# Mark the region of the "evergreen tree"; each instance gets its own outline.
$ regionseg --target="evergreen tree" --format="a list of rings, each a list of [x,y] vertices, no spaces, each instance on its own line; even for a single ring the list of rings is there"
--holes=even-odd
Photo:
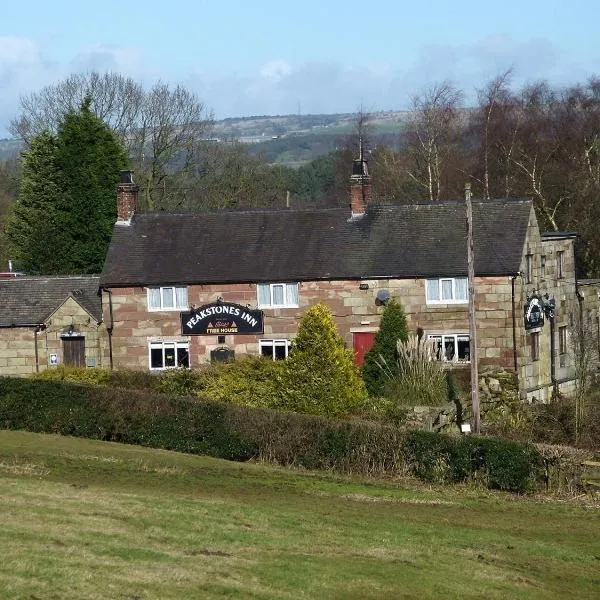
[[[11,256],[18,267],[32,274],[51,274],[59,271],[61,256],[66,249],[61,233],[61,221],[58,208],[63,202],[64,194],[60,186],[60,174],[57,162],[57,142],[54,136],[47,131],[41,133],[32,140],[29,150],[23,153],[19,196],[6,223],[5,232],[11,251]]]
[[[343,416],[362,406],[367,396],[359,371],[354,364],[352,352],[346,349],[342,337],[338,334],[330,309],[323,304],[317,304],[306,311],[299,324],[298,333],[293,343],[284,374],[283,408],[297,412],[336,417]]]
[[[18,200],[5,230],[18,266],[29,273],[46,274],[97,273],[101,271],[116,217],[116,203],[115,192],[120,170],[127,166],[127,155],[111,129],[90,110],[90,100],[85,99],[79,111],[68,113],[61,123],[56,137],[45,131],[32,139],[29,150],[23,154],[23,167]]]
[[[387,364],[391,367],[395,365],[397,353],[396,348],[398,340],[405,342],[408,338],[406,317],[401,304],[396,299],[391,299],[386,305],[382,315],[379,329],[376,335],[373,347],[365,356],[365,360],[362,370],[362,376],[369,395],[375,397],[383,395],[386,380],[379,363]]]
[[[128,161],[125,150],[112,130],[91,111],[90,98],[86,98],[78,112],[68,113],[58,129],[57,142],[57,163],[60,169],[60,186],[64,193],[60,209],[66,236],[69,240],[70,252],[64,259],[62,271],[66,273],[99,273],[102,268],[117,214],[116,201],[116,188],[120,170],[126,168]]]

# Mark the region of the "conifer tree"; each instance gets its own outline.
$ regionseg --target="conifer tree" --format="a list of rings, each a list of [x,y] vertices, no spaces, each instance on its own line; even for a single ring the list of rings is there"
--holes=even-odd
[[[32,274],[51,274],[60,271],[60,258],[66,249],[61,234],[59,207],[63,202],[63,192],[60,186],[60,175],[57,163],[57,142],[55,136],[46,131],[41,133],[32,140],[29,150],[23,153],[19,195],[6,224],[5,231],[11,250],[11,256],[18,268]]]
[[[383,395],[386,379],[380,366],[382,362],[390,366],[395,365],[396,359],[396,347],[399,340],[405,342],[408,338],[406,317],[401,304],[396,299],[391,299],[385,306],[381,319],[380,326],[375,338],[374,344],[370,351],[366,353],[365,360],[362,370],[362,376],[369,395],[375,397]]]
[[[32,139],[29,150],[23,154],[23,168],[18,199],[5,229],[17,266],[30,274],[49,274],[99,273],[102,268],[116,216],[116,186],[120,170],[127,166],[127,155],[112,130],[90,110],[90,101],[86,98],[79,111],[68,113],[59,126],[57,136],[44,132]]]
[[[284,375],[283,408],[297,412],[338,417],[351,413],[365,402],[367,395],[359,371],[353,361],[352,351],[346,349],[342,337],[338,334],[330,309],[323,304],[317,304],[306,311],[299,324],[298,333],[294,340]]]

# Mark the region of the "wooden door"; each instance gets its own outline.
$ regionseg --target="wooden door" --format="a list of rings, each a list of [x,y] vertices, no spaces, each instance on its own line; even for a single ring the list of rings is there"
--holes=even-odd
[[[63,361],[65,366],[80,367],[85,367],[85,338],[82,336],[75,336],[73,337],[66,337],[62,338],[63,348]]]
[[[353,332],[353,347],[355,359],[355,364],[360,367],[363,367],[365,354],[371,349],[374,343],[376,332]]]

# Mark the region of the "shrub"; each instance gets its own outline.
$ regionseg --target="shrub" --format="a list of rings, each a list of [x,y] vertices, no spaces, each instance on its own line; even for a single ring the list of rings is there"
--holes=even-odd
[[[403,447],[405,460],[411,471],[420,478],[436,482],[452,482],[475,480],[491,488],[522,493],[535,489],[543,477],[543,460],[538,450],[530,445],[503,439],[470,436],[456,437],[422,431],[413,431],[408,434]]]
[[[366,391],[358,369],[354,364],[352,351],[346,349],[342,337],[338,334],[330,309],[323,304],[317,304],[306,311],[299,324],[298,333],[293,342],[289,358],[285,363],[282,380],[282,399],[280,408],[292,411],[325,416],[340,417],[359,411],[367,399]]]
[[[204,397],[221,402],[233,402],[252,407],[277,408],[281,403],[281,381],[284,368],[283,362],[270,360],[260,357],[251,357],[229,363],[215,364],[200,373],[197,378],[195,391]]]
[[[375,397],[384,395],[386,380],[381,368],[380,364],[394,365],[396,361],[397,344],[399,340],[406,341],[408,337],[406,317],[400,303],[392,298],[385,306],[381,319],[380,326],[375,338],[374,344],[370,351],[366,353],[365,360],[362,370],[362,377],[369,395]]]
[[[89,385],[108,385],[110,377],[110,370],[102,368],[69,367],[62,365],[53,368],[49,368],[33,375],[33,379],[66,381],[75,383],[79,383]]]

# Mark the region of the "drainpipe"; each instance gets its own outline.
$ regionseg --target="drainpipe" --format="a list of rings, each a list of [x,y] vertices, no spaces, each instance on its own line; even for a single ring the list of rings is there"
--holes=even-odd
[[[517,352],[516,329],[516,316],[515,293],[515,281],[519,274],[514,274],[516,275],[511,276],[511,292],[512,314],[512,327],[513,349],[513,365],[515,373],[519,372],[518,371],[518,357]]]
[[[36,373],[39,373],[39,362],[38,341],[38,334],[41,329],[39,325],[34,328],[34,343],[35,361],[35,365]]]
[[[558,385],[556,375],[556,363],[555,352],[556,348],[555,337],[555,319],[554,315],[549,317],[550,325],[550,332],[551,368],[551,380],[553,392],[553,397],[556,398],[558,394]]]
[[[101,292],[106,291],[108,295],[109,299],[109,306],[110,326],[107,327],[108,338],[109,348],[109,366],[112,371],[113,369],[113,349],[112,345],[113,323],[113,311],[112,294],[111,289],[101,288]]]

